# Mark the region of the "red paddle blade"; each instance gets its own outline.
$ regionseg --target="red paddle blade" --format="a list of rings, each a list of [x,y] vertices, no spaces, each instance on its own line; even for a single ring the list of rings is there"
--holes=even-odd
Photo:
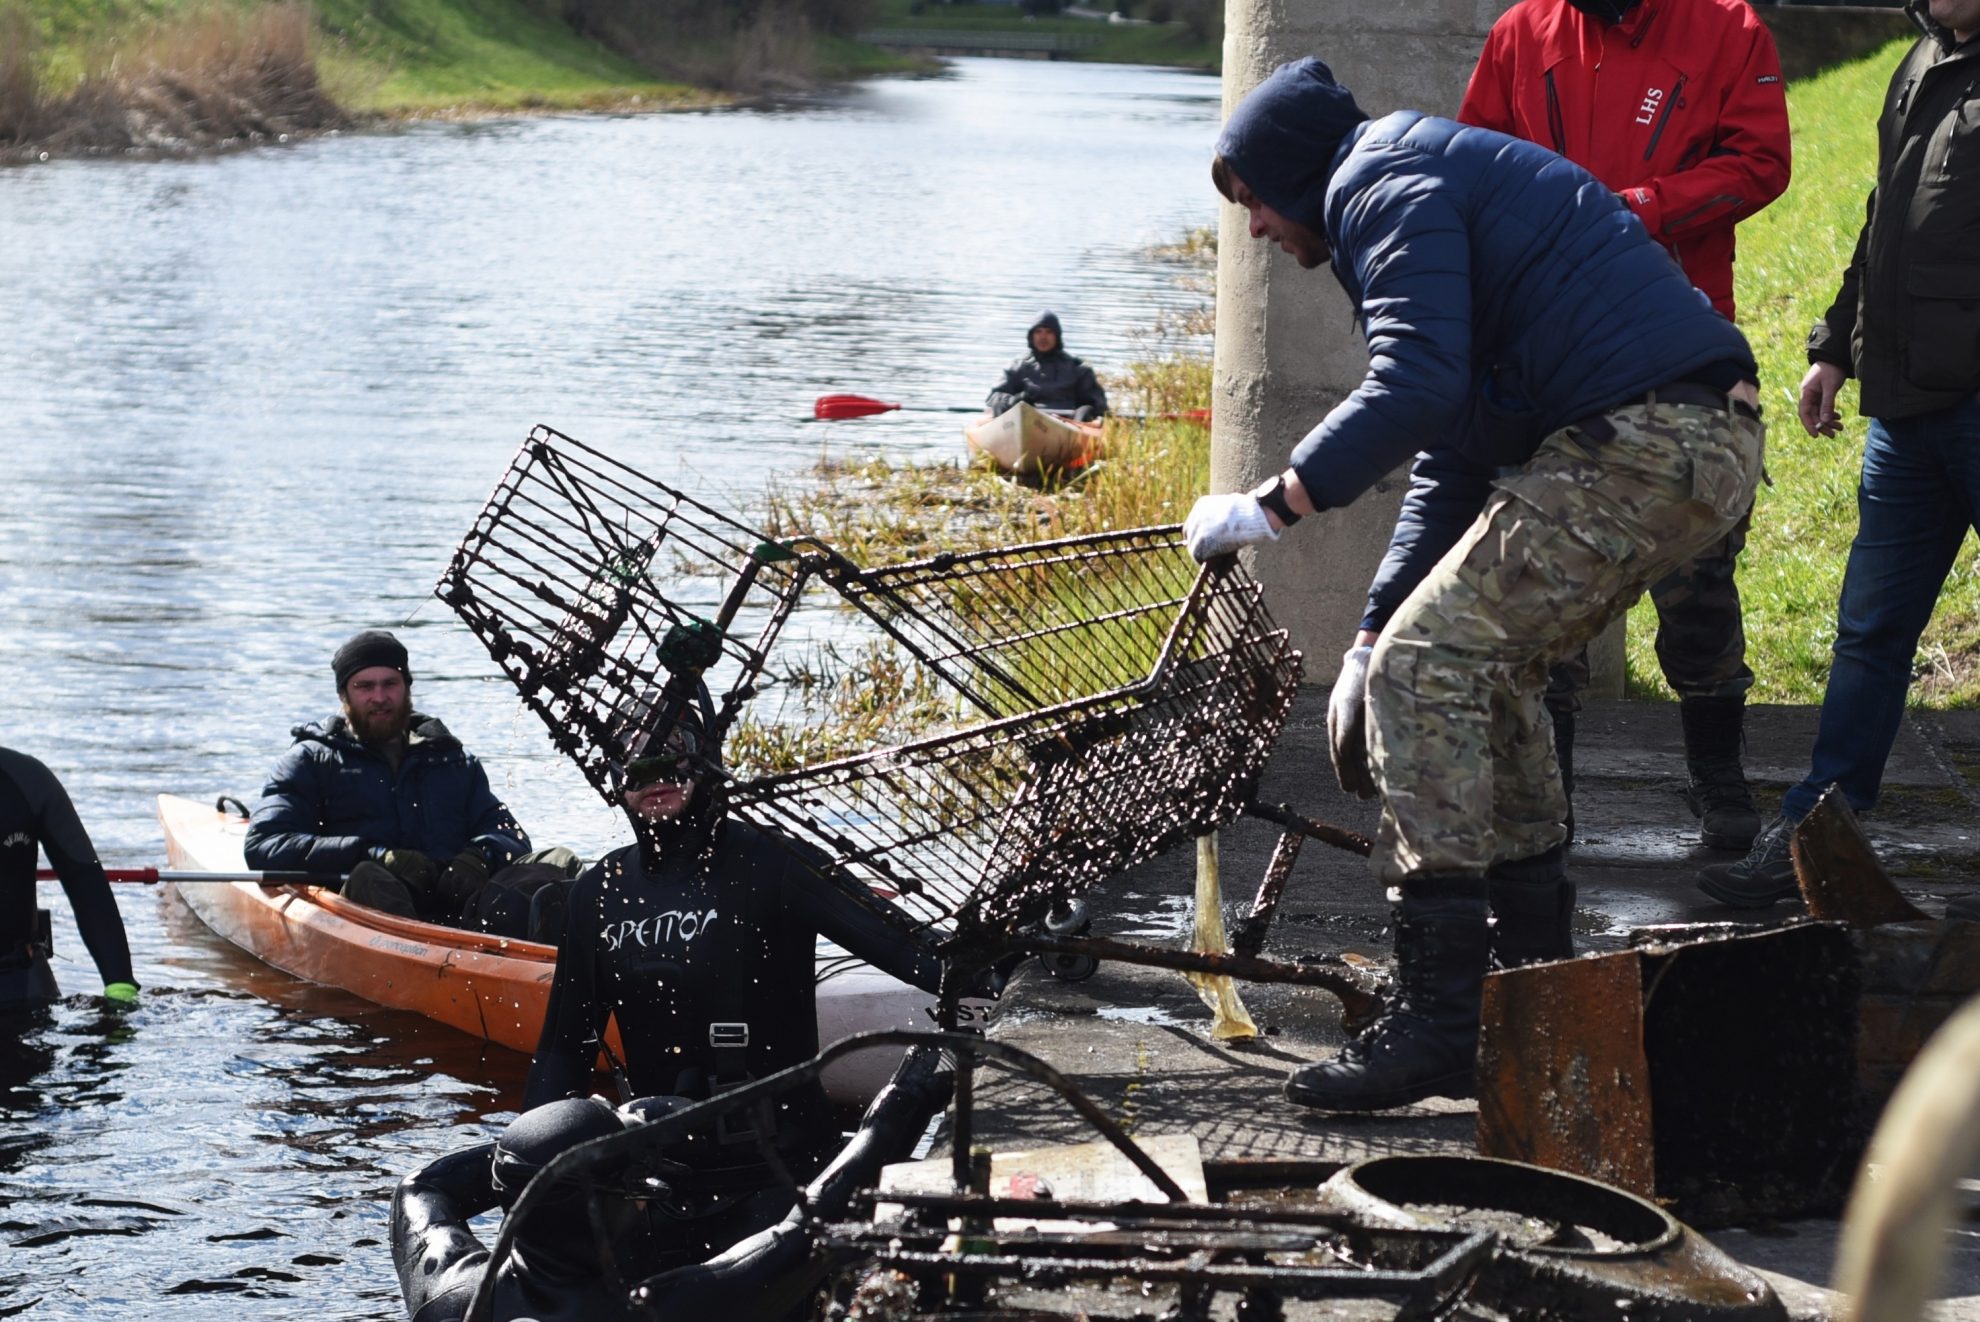
[[[829,394],[817,398],[814,407],[814,418],[821,420],[839,420],[861,417],[896,410],[902,407],[899,403],[892,403],[859,395],[843,394]]]

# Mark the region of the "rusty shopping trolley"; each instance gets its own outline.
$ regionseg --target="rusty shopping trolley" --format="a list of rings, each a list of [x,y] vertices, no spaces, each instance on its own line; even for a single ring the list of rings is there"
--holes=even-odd
[[[1325,987],[1365,1013],[1369,990],[1350,969],[1261,959],[1262,937],[1302,837],[1366,851],[1365,840],[1255,801],[1258,781],[1296,694],[1301,658],[1265,608],[1260,587],[1233,557],[1196,566],[1174,526],[1106,533],[867,568],[811,537],[778,541],[570,437],[539,427],[522,446],[435,590],[470,626],[594,787],[613,802],[613,771],[666,707],[701,701],[719,739],[738,723],[786,721],[790,684],[773,662],[823,640],[869,637],[903,655],[941,699],[943,719],[931,730],[884,745],[774,767],[710,762],[734,812],[830,861],[830,880],[858,895],[881,895],[941,942],[951,975],[939,1013],[952,1026],[960,987],[997,960],[1021,952],[1097,957]],[[1273,819],[1286,831],[1230,956],[1066,935],[1048,921],[1100,881],[1249,813]]]

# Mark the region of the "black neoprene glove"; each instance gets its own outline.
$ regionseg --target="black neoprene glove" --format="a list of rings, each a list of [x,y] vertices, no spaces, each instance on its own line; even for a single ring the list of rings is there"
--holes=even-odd
[[[435,860],[423,852],[407,848],[376,847],[372,852],[375,859],[416,894],[427,894],[439,877],[441,869]]]
[[[490,866],[480,851],[472,846],[463,850],[452,859],[441,874],[438,883],[439,894],[450,903],[460,904],[481,887],[490,877]]]

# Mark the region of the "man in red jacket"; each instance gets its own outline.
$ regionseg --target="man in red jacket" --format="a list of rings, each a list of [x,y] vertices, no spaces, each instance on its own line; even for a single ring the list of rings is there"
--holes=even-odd
[[[1493,25],[1457,116],[1462,120],[1550,147],[1586,169],[1615,191],[1721,314],[1733,319],[1734,226],[1782,194],[1790,177],[1790,133],[1778,55],[1771,35],[1747,0],[1521,0]],[[1744,519],[1723,542],[1650,588],[1660,618],[1656,650],[1666,679],[1680,697],[1689,784],[1686,796],[1709,848],[1746,849],[1761,827],[1741,765],[1744,701],[1751,684],[1734,570],[1749,525]],[[1574,715],[1587,681],[1586,654],[1552,672],[1547,696],[1565,785],[1572,793]]]

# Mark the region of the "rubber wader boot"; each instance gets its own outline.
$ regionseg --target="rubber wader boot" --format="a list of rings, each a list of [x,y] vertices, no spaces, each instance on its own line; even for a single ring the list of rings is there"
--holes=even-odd
[[[1752,846],[1763,825],[1742,770],[1744,695],[1683,699],[1680,708],[1689,780],[1686,801],[1701,821],[1701,841],[1709,848],[1745,851]]]
[[[1565,843],[1572,845],[1575,840],[1575,822],[1573,805],[1574,783],[1574,747],[1576,728],[1576,717],[1573,711],[1550,708],[1549,712],[1552,722],[1554,742],[1564,795],[1568,805],[1564,823],[1566,831]]]
[[[1355,1112],[1391,1109],[1433,1096],[1472,1097],[1482,982],[1489,963],[1489,915],[1486,880],[1480,876],[1425,875],[1405,878],[1396,935],[1397,969],[1394,989],[1379,1019],[1330,1060],[1302,1067],[1289,1077],[1284,1092],[1293,1102],[1328,1110]]]
[[[1576,891],[1566,872],[1564,844],[1537,855],[1494,865],[1487,877],[1492,919],[1491,951],[1495,968],[1511,968],[1532,963],[1572,958],[1574,954],[1572,925]]]

